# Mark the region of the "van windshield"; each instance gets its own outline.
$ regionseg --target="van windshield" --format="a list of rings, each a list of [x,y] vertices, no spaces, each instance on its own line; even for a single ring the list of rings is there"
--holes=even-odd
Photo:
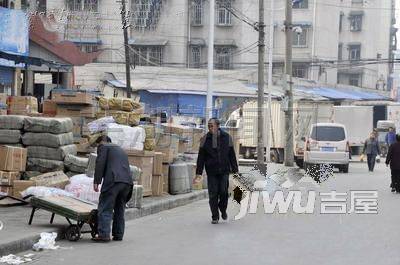
[[[318,141],[341,141],[345,140],[345,132],[343,128],[342,127],[328,126],[317,126],[312,128],[311,138]]]

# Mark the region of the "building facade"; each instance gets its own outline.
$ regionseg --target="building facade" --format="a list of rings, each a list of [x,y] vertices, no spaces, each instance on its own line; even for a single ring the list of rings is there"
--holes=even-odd
[[[394,10],[394,0],[313,0],[303,0],[293,6],[293,76],[330,84],[344,84],[368,88],[386,90],[391,87],[390,75],[393,69],[392,58],[395,47]],[[125,18],[129,26],[129,47],[132,66],[157,66],[203,68],[207,65],[209,10],[209,0],[131,0],[126,2],[128,11]],[[120,3],[113,0],[48,0],[45,5],[47,12],[53,12],[60,23],[59,32],[65,39],[73,41],[85,52],[102,51],[96,62],[113,63],[120,63],[124,61],[124,49],[120,7]],[[216,69],[254,70],[257,66],[257,47],[258,33],[254,27],[258,19],[258,0],[216,0],[215,15],[214,65]],[[285,0],[275,0],[274,18],[273,73],[279,75],[283,74],[285,53],[285,33],[283,29],[285,10]],[[266,41],[269,36],[270,0],[265,0]],[[267,52],[270,45],[266,42]]]

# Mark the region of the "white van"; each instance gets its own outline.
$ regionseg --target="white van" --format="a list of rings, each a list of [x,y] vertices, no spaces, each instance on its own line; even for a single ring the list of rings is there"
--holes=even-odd
[[[340,172],[348,173],[349,165],[349,144],[346,129],[344,125],[335,123],[318,123],[312,125],[311,128],[308,139],[306,139],[306,149],[304,155],[304,169],[307,170],[311,165],[318,164],[329,164],[338,168]]]

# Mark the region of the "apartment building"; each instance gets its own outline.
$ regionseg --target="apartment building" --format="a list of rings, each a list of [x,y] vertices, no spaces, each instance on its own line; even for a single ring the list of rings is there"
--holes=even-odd
[[[395,0],[303,0],[293,6],[293,51],[293,76],[331,84],[345,84],[369,88],[386,89],[390,88],[390,74],[394,66],[389,62],[395,48],[394,7]],[[209,13],[209,0],[131,0],[127,2],[127,18],[129,26],[129,42],[132,66],[158,66],[202,68],[206,67],[207,61]],[[120,2],[113,0],[47,0],[46,9],[58,15],[66,13],[66,19],[61,23],[60,32],[65,39],[73,41],[85,52],[102,51],[96,62],[124,62],[124,50],[120,6]],[[215,15],[214,65],[216,69],[255,69],[257,65],[257,46],[258,34],[253,25],[258,21],[258,0],[216,0]],[[275,0],[274,16],[273,73],[277,75],[283,74],[285,50],[285,34],[283,30],[285,11],[285,0]],[[265,0],[266,41],[269,36],[270,0]],[[267,51],[270,46],[267,42]]]

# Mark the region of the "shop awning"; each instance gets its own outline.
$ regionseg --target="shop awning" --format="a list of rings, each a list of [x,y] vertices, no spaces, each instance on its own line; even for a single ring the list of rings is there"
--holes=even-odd
[[[357,90],[350,88],[347,89],[326,87],[296,87],[296,90],[312,95],[316,95],[324,97],[333,100],[353,100],[357,101],[368,100],[388,100],[390,99],[377,93],[370,92]]]
[[[56,63],[58,62],[48,61],[40,58],[11,54],[0,51],[0,58],[2,58],[7,60],[14,61],[16,65],[17,64],[23,63],[23,64],[39,66],[46,65],[50,68],[54,68],[59,69],[63,68],[64,69],[68,69],[72,66],[71,65]]]

